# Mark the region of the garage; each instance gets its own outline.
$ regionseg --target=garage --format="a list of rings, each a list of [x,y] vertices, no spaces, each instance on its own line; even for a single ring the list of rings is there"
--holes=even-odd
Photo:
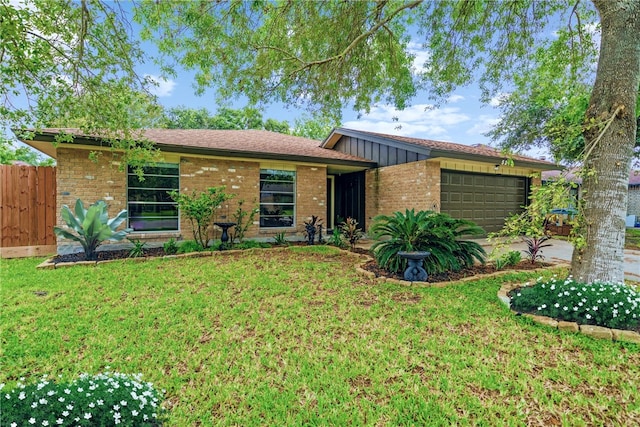
[[[515,213],[522,212],[522,207],[526,202],[528,190],[528,178],[511,176],[465,173],[442,170],[441,175],[441,211],[450,215],[455,218],[466,219],[473,221],[480,226],[488,233],[500,230],[503,226],[505,218]]]

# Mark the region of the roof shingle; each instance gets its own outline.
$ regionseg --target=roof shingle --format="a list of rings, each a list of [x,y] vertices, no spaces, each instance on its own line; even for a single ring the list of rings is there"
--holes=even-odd
[[[320,147],[320,141],[263,130],[220,130],[198,129],[148,129],[142,131],[145,138],[157,144],[160,149],[171,147],[175,149],[180,147],[221,152],[250,154],[256,157],[266,154],[272,155],[291,156],[309,160],[334,160],[361,163],[365,166],[372,163],[370,160]],[[37,133],[54,135],[63,132],[72,134],[77,137],[92,138],[100,138],[96,136],[83,134],[79,129],[50,128],[41,130]]]

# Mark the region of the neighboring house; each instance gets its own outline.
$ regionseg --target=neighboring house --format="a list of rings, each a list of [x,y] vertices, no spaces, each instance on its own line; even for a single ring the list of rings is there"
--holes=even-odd
[[[453,216],[473,220],[490,232],[501,227],[506,216],[519,211],[526,204],[533,173],[556,168],[552,163],[521,156],[513,156],[513,166],[507,166],[507,158],[488,146],[472,146],[388,135],[338,128],[323,142],[260,130],[200,130],[154,129],[145,131],[145,137],[156,144],[162,155],[161,162],[144,168],[145,179],[141,181],[131,170],[120,170],[120,156],[102,139],[85,135],[74,129],[45,129],[24,142],[57,160],[57,208],[59,225],[61,205],[73,205],[77,198],[89,203],[102,199],[108,202],[111,216],[123,208],[129,211],[128,226],[134,229],[136,239],[162,241],[171,238],[191,238],[189,221],[182,217],[167,192],[178,188],[181,192],[204,191],[208,187],[224,185],[227,192],[237,195],[218,211],[218,220],[229,222],[239,200],[245,200],[245,208],[259,207],[259,216],[245,235],[250,238],[267,238],[284,231],[289,237],[302,235],[305,221],[313,215],[321,216],[327,228],[337,226],[339,219],[354,217],[367,230],[376,214],[389,214],[409,208],[447,212]],[[73,142],[53,144],[54,137],[62,131],[74,135]],[[100,151],[97,161],[89,160],[90,151]]]
[[[627,216],[635,216],[636,220],[636,224],[640,222],[640,171],[636,170],[631,170],[628,185],[628,197]],[[579,186],[571,191],[575,193],[576,198],[580,198],[582,179],[578,174],[576,169],[565,171],[554,170],[542,172],[542,178],[543,182],[551,180],[556,178],[562,176],[568,181],[576,184]]]

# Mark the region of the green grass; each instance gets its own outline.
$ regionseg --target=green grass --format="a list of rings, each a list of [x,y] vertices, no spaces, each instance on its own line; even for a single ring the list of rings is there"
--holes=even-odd
[[[631,425],[640,423],[640,349],[636,345],[596,340],[581,335],[555,331],[512,314],[495,296],[503,281],[522,283],[536,277],[521,273],[442,288],[425,288],[373,283],[355,274],[353,258],[326,246],[253,251],[201,258],[125,262],[54,270],[35,270],[41,259],[2,260],[0,382],[12,383],[21,376],[35,379],[46,373],[72,379],[82,372],[97,373],[109,366],[118,372],[141,373],[158,388],[166,390],[167,426],[206,425],[517,425],[561,423],[567,425]]]
[[[640,228],[626,228],[625,245],[625,249],[631,249],[640,250]]]

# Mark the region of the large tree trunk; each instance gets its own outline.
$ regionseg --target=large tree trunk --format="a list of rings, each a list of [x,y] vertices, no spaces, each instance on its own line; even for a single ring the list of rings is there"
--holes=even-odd
[[[602,29],[600,53],[595,82],[586,116],[587,129],[585,135],[588,156],[585,162],[583,186],[585,246],[574,250],[571,272],[575,279],[587,282],[601,281],[618,282],[624,279],[624,266],[623,257],[629,173],[636,132],[636,114],[635,109],[640,81],[640,0],[593,0],[600,16]],[[604,132],[602,126],[588,128],[591,123],[606,123],[610,117],[614,117]]]

